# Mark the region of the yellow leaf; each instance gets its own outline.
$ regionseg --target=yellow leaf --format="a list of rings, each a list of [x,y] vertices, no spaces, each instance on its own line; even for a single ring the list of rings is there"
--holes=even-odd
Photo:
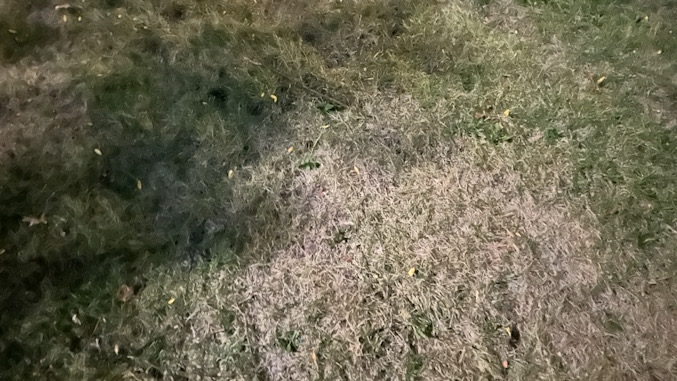
[[[328,124],[326,125],[321,126],[322,129],[326,129],[330,126]]]
[[[96,148],[94,149],[94,153],[100,156],[102,156],[102,151],[100,149]]]
[[[228,174],[228,178],[233,178],[234,176],[234,172],[233,170],[229,170],[227,176]]]
[[[265,96],[265,92],[262,92],[260,96],[261,97],[263,98]]]
[[[168,305],[172,305],[175,301],[176,300],[175,298],[171,298],[168,302]]]
[[[414,275],[416,271],[417,270],[413,267],[408,271],[408,275],[411,277],[414,276]]]
[[[359,175],[360,173],[359,169],[355,166],[354,165],[354,169],[355,173]]]
[[[503,113],[503,116],[508,117],[510,114],[510,109],[506,109]]]
[[[507,333],[509,337],[511,335],[511,331],[509,327],[506,327],[505,330]]]
[[[521,234],[519,232],[515,232],[515,234],[517,237],[521,237]]]
[[[292,146],[290,147],[289,147],[287,151],[289,152],[287,153],[291,153],[293,151],[294,147]]]
[[[597,84],[600,85],[606,80],[606,76],[604,76],[600,77],[597,81]]]
[[[272,94],[270,94],[270,97],[273,101],[274,102],[276,103],[278,99],[276,95]]]
[[[141,190],[143,186],[142,187],[142,183],[141,180],[137,179],[137,181],[136,185],[138,190]]]

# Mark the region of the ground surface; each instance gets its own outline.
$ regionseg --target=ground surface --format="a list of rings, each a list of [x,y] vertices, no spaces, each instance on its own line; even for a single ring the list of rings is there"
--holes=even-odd
[[[677,9],[671,1],[497,0],[234,1],[86,0],[74,3],[6,0],[0,6],[0,379],[247,380],[429,380],[476,379],[549,380],[669,380],[677,378],[677,130]]]

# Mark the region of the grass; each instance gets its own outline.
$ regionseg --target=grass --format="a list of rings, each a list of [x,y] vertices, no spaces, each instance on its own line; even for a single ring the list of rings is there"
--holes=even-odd
[[[672,30],[677,11],[669,1],[521,1],[429,2],[409,0],[288,2],[175,2],[98,0],[55,10],[47,0],[0,4],[0,164],[0,376],[4,379],[403,379],[672,379],[677,372],[675,338],[676,149],[677,33]]]

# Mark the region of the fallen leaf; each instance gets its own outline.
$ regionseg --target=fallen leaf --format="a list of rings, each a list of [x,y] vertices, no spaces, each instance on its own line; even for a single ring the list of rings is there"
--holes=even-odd
[[[317,362],[317,356],[315,352],[311,352],[310,356],[311,360],[315,363]]]
[[[655,53],[658,55],[662,54],[662,50],[659,50]]]
[[[230,178],[233,178],[234,176],[234,172],[233,170],[229,170],[227,175],[229,179]]]
[[[100,156],[102,156],[102,151],[100,149],[96,148],[94,149],[94,153]]]
[[[175,301],[177,299],[173,298],[170,298],[172,299],[169,299],[167,303],[169,304],[167,305],[172,305]]]
[[[63,15],[62,18],[62,22],[66,23],[68,21],[68,17],[65,15]]]
[[[330,126],[328,124],[326,125],[321,126],[322,129],[326,129]]]
[[[510,114],[510,109],[506,109],[503,113],[503,115],[504,117],[508,117]]]
[[[355,166],[354,165],[354,169],[355,173],[359,175],[360,173],[359,169]]]
[[[604,83],[607,77],[605,76],[600,77],[597,81],[597,85],[600,86]]]
[[[509,327],[506,327],[505,330],[510,337],[511,333],[511,332]]]
[[[291,153],[293,151],[294,147],[292,146],[290,147],[289,147],[287,151],[289,152],[287,153]]]
[[[78,324],[76,325],[80,325],[82,324],[77,315],[78,314],[73,314],[72,319],[73,323]]]
[[[262,92],[260,96],[261,97],[263,98],[265,96],[265,92]]]
[[[414,276],[414,275],[416,271],[417,270],[413,267],[408,271],[408,275],[411,277]]]
[[[137,181],[136,185],[138,190],[141,190],[143,186],[142,187],[142,183],[141,180],[137,179]]]
[[[519,232],[515,232],[515,236],[520,237],[521,237],[521,234]]]
[[[77,21],[80,22],[82,21],[82,17],[80,16],[78,16]]]
[[[272,99],[274,103],[276,103],[278,99],[276,95],[272,94],[270,94],[270,98]]]
[[[123,284],[118,291],[115,298],[124,303],[128,302],[133,296],[134,292],[133,288],[125,284]]]
[[[31,227],[35,225],[43,224],[47,224],[47,221],[44,214],[43,214],[38,217],[34,217],[28,216],[22,218],[22,222],[26,222],[30,225],[28,226]]]
[[[117,356],[119,353],[119,348],[118,344],[115,344],[114,347],[114,352]]]

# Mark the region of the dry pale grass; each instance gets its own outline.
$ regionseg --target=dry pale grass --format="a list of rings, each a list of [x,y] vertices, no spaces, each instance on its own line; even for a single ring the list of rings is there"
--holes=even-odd
[[[433,133],[426,144],[417,143],[416,134],[430,123],[411,98],[382,96],[386,103],[372,105],[374,110],[384,110],[368,120],[353,113],[335,114],[330,128],[322,134],[320,117],[294,115],[300,134],[289,142],[280,142],[272,148],[279,153],[257,167],[238,169],[237,187],[244,192],[257,183],[278,184],[283,190],[277,197],[276,210],[289,217],[279,233],[294,232],[284,239],[267,230],[254,237],[246,251],[252,254],[272,251],[269,262],[253,263],[238,271],[211,271],[176,282],[180,300],[192,313],[171,317],[166,340],[176,346],[177,352],[163,352],[160,363],[176,364],[176,374],[202,374],[206,380],[218,378],[287,380],[322,379],[473,379],[483,377],[526,379],[668,379],[675,364],[651,361],[673,351],[674,318],[660,307],[670,302],[663,291],[643,297],[608,283],[596,260],[601,242],[597,228],[574,214],[557,190],[572,167],[564,158],[548,168],[549,176],[538,184],[525,184],[525,177],[511,163],[550,148],[535,142],[530,153],[468,139],[455,139],[453,145],[437,144]],[[321,138],[311,156],[323,165],[312,172],[284,166],[290,157],[308,155],[310,150],[294,143],[313,132]],[[409,151],[420,149],[415,161],[398,160],[396,150]],[[373,141],[372,149],[357,151],[354,146],[361,139]],[[519,330],[520,341],[511,340],[505,329]],[[298,148],[291,155],[285,150],[290,144]],[[504,359],[510,363],[507,371],[500,365]],[[153,321],[149,314],[138,321]],[[299,202],[285,203],[290,196]]]

